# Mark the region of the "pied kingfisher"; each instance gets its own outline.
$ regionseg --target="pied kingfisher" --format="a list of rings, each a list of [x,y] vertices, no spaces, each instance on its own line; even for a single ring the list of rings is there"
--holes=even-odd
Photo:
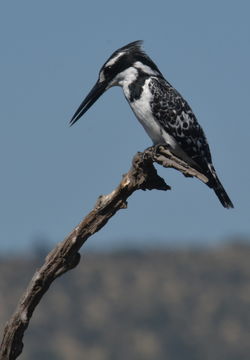
[[[166,81],[159,69],[155,64],[141,48],[142,41],[135,41],[115,51],[104,64],[100,70],[97,82],[78,108],[71,120],[69,124],[73,125],[92,105],[106,90],[113,86],[121,86],[128,102],[136,116],[152,140],[154,145],[161,144],[167,144],[175,155],[205,175],[209,180],[207,185],[214,190],[220,201],[225,208],[232,208],[233,205],[222,185],[219,180],[212,163],[211,155],[208,143],[205,135],[195,116],[190,107],[177,90]]]

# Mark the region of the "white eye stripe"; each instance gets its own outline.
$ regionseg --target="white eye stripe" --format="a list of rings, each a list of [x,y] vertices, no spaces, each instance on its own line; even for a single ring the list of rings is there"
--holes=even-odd
[[[112,66],[124,53],[125,52],[121,52],[119,53],[114,57],[109,60],[105,65],[105,67]]]

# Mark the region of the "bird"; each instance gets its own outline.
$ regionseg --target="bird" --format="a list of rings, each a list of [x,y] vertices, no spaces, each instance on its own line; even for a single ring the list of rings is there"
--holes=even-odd
[[[118,86],[122,87],[125,97],[137,118],[151,139],[154,145],[167,145],[173,154],[206,176],[208,180],[207,185],[214,191],[221,203],[226,208],[233,208],[234,206],[226,192],[218,177],[212,162],[212,158],[208,142],[204,132],[202,128],[199,124],[191,108],[187,102],[177,90],[166,80],[157,66],[145,52],[142,48],[143,41],[139,40],[130,43],[116,50],[108,59],[100,69],[98,78],[96,83],[77,109],[70,121],[70,125],[72,125],[81,118],[84,114],[96,101],[105,91],[114,86]]]

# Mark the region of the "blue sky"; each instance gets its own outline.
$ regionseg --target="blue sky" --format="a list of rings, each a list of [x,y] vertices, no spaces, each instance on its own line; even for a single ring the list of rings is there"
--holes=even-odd
[[[130,198],[127,210],[120,211],[101,231],[88,241],[87,247],[102,248],[125,246],[136,241],[142,247],[157,241],[170,245],[194,242],[201,243],[215,243],[229,236],[250,235],[249,197],[250,172],[249,162],[250,44],[249,1],[243,1],[140,1],[117,2],[46,0],[41,2],[24,0],[0,3],[0,21],[1,71],[0,94],[1,98],[0,115],[1,120],[0,145],[1,157],[0,248],[1,252],[28,251],[33,245],[34,239],[47,238],[54,243],[61,241],[93,206],[99,195],[109,193],[119,182],[122,174],[129,169],[133,155],[151,145],[150,140],[128,106],[120,88],[113,88],[103,95],[77,124],[69,129],[68,123],[74,112],[95,81],[100,67],[113,51],[131,41],[144,39],[144,49],[158,65],[164,75],[182,94],[189,102],[205,131],[209,141],[216,169],[235,206],[235,210],[225,210],[220,204],[213,192],[197,180],[185,178],[176,171],[158,168],[160,173],[172,187],[172,192],[138,192]]]

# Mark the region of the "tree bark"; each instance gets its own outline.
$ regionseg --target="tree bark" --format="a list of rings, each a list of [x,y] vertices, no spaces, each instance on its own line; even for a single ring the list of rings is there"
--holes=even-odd
[[[92,211],[75,227],[71,233],[48,254],[42,267],[36,271],[27,288],[21,298],[14,313],[5,326],[0,352],[0,360],[14,360],[22,353],[23,347],[23,339],[24,333],[28,326],[34,310],[54,280],[61,275],[77,266],[80,260],[79,250],[89,237],[101,229],[116,212],[127,207],[127,200],[132,193],[137,190],[169,190],[170,188],[158,174],[153,164],[155,162],[164,166],[174,168],[182,172],[185,176],[196,177],[206,183],[208,179],[196,170],[187,165],[186,163],[177,158],[164,146],[158,146],[146,149],[143,153],[137,153],[133,160],[131,169],[123,177],[117,188],[107,195],[99,197]]]

